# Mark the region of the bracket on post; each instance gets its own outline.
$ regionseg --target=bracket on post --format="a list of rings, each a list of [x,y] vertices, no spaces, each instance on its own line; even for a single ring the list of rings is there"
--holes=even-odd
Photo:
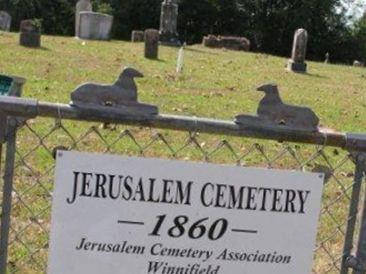
[[[257,116],[249,115],[240,115],[236,116],[235,121],[237,124],[248,125],[257,125],[280,126],[281,128],[285,128],[293,130],[299,130],[309,132],[314,132],[318,131],[319,119],[315,113],[309,108],[291,105],[283,103],[283,102],[280,96],[278,88],[276,84],[266,84],[257,88],[258,91],[263,91],[265,95],[258,105]]]
[[[1,84],[1,95],[4,96],[17,97],[21,97],[22,93],[22,88],[26,81],[26,79],[21,77],[15,76],[10,76],[0,75],[0,76],[2,80],[3,78],[4,82],[0,83]],[[7,136],[7,132],[9,120],[7,115],[3,112],[0,109],[0,144],[6,142]],[[7,83],[5,83],[5,79],[6,81],[7,79]]]
[[[359,212],[362,186],[364,183],[366,171],[366,154],[363,149],[357,151],[356,147],[359,145],[364,148],[366,139],[365,136],[357,134],[347,134],[346,143],[346,148],[349,151],[351,158],[355,164],[356,168],[355,169],[354,180],[352,188],[352,193],[350,199],[349,213],[348,217],[347,228],[345,235],[345,241],[343,253],[341,273],[348,273],[349,268],[353,268],[353,273],[358,274],[365,273],[366,269],[366,251],[365,247],[366,241],[366,201],[363,197],[363,207],[361,219],[359,220],[360,224],[360,229],[358,237],[359,237],[356,249],[354,255],[350,254],[354,248],[353,244],[354,240],[355,230]]]
[[[90,83],[83,84],[75,89],[71,94],[71,101],[70,105],[85,110],[89,110],[91,111],[96,110],[100,111],[100,110],[108,112],[113,111],[119,114],[134,115],[142,115],[146,116],[159,114],[157,106],[145,104],[138,102],[138,91],[135,83],[134,78],[139,77],[143,77],[143,74],[136,70],[136,69],[125,67],[119,77],[114,84],[110,85]]]
[[[366,152],[366,136],[365,134],[351,133],[347,133],[346,136],[346,140],[345,149],[346,149],[351,152],[356,151],[362,151]]]
[[[351,255],[347,257],[345,263],[347,268],[350,268],[356,271],[359,271],[363,273],[364,269],[365,270],[362,264],[359,259],[354,256]]]

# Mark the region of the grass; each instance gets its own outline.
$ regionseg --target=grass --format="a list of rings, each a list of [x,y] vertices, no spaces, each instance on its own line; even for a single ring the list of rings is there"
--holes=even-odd
[[[18,46],[18,34],[0,32],[0,73],[18,75],[27,78],[23,97],[36,98],[43,101],[69,103],[70,93],[80,84],[88,81],[110,83],[116,79],[124,66],[133,66],[145,74],[145,78],[138,80],[140,101],[158,105],[161,113],[196,116],[230,120],[239,113],[254,113],[259,101],[263,95],[255,90],[256,86],[268,82],[275,82],[279,85],[284,102],[310,106],[320,116],[322,125],[340,131],[366,132],[366,94],[366,69],[308,62],[309,74],[294,74],[284,70],[287,59],[268,55],[209,49],[198,45],[189,47],[185,51],[185,66],[183,74],[177,75],[175,71],[178,48],[161,47],[158,61],[143,59],[143,45],[119,41],[104,42],[82,41],[66,37],[42,36],[42,49],[29,49]],[[136,127],[120,127],[114,131],[93,127],[88,123],[64,122],[60,125],[49,119],[38,118],[30,121],[18,134],[15,185],[9,265],[9,273],[43,273],[47,259],[50,208],[53,186],[53,165],[52,150],[59,145],[83,151],[92,151],[200,161],[207,160],[217,163],[226,163],[290,169],[305,169],[309,171],[325,171],[332,176],[325,186],[323,207],[318,236],[314,273],[336,273],[342,251],[352,180],[353,165],[344,152],[327,148],[323,153],[314,153],[315,147],[282,144],[262,141],[255,145],[256,140],[201,134],[191,138],[189,134],[165,130],[143,129]],[[168,149],[164,141],[170,143]]]
[[[290,103],[309,106],[320,116],[322,125],[341,131],[366,131],[366,120],[361,118],[366,116],[366,69],[309,62],[309,74],[297,74],[289,73],[284,69],[287,59],[268,55],[209,49],[198,46],[188,47],[185,53],[185,69],[183,75],[176,75],[175,70],[178,49],[160,46],[159,61],[148,60],[143,57],[143,45],[120,41],[102,42],[89,41],[85,42],[71,38],[43,36],[42,41],[43,48],[39,50],[29,49],[18,46],[18,34],[0,33],[0,73],[21,75],[28,79],[23,96],[54,102],[68,103],[71,91],[80,84],[87,81],[110,83],[114,81],[121,71],[122,66],[133,66],[145,74],[145,78],[138,81],[140,97],[142,101],[157,104],[162,113],[173,113],[223,119],[231,119],[238,113],[254,113],[262,94],[254,90],[256,86],[268,82],[276,82],[279,86],[284,100]]]

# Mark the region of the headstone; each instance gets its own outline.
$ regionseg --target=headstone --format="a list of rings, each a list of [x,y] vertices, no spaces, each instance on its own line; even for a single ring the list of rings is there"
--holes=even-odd
[[[178,3],[177,5],[176,0],[164,0],[162,3],[161,7],[160,26],[160,39],[161,43],[167,45],[176,46],[180,45],[178,32],[177,31],[178,8]]]
[[[181,73],[183,71],[184,65],[184,47],[181,47],[178,53],[177,64],[176,71],[177,73]]]
[[[328,51],[325,56],[325,64],[328,64],[330,62],[329,57],[330,59],[330,55]]]
[[[5,11],[0,11],[0,30],[6,31],[10,31],[11,23],[11,16]]]
[[[135,30],[133,32],[132,30],[131,37],[131,41],[134,42],[143,42],[144,40],[144,33],[143,31]]]
[[[91,0],[79,0],[76,5],[75,18],[75,36],[78,37],[79,37],[80,23],[80,12],[85,11],[87,11],[91,12],[92,10],[92,5],[90,1]]]
[[[213,35],[209,34],[211,35],[205,36],[204,35],[203,40],[202,42],[203,46],[208,47],[216,48],[220,48],[221,46],[219,40],[219,38],[214,35]]]
[[[83,39],[94,40],[110,40],[111,35],[111,31],[113,23],[113,16],[105,14],[93,12],[88,12],[84,11],[79,13],[80,17],[79,38]]]
[[[203,38],[203,45],[207,47],[218,48],[224,48],[234,50],[245,51],[249,51],[250,49],[250,42],[247,38],[243,37],[229,36],[220,36],[208,35]]]
[[[145,58],[153,59],[157,59],[158,58],[159,38],[159,31],[154,29],[147,29],[144,34],[145,46]]]
[[[34,21],[35,20],[22,20],[20,24],[20,45],[27,47],[30,47],[37,48],[41,46],[41,33],[40,26],[37,25]]]
[[[308,34],[306,30],[304,29],[298,29],[295,33],[294,37],[292,53],[291,59],[288,61],[288,65],[287,69],[294,72],[306,72],[307,70],[307,65],[305,62],[307,47],[308,38]]]
[[[356,60],[353,62],[353,66],[356,67],[364,67],[365,64],[363,62]]]

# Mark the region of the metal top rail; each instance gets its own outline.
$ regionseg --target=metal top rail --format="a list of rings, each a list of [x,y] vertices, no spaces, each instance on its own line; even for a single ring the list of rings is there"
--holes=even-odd
[[[194,117],[181,116],[161,114],[155,115],[135,114],[117,111],[112,108],[110,110],[94,108],[93,109],[73,106],[62,104],[45,102],[29,99],[0,96],[0,110],[5,114],[11,116],[18,116],[28,118],[33,118],[37,116],[59,118],[73,120],[81,120],[93,122],[101,122],[152,127],[157,128],[206,133],[215,134],[221,134],[262,139],[292,142],[321,145],[336,147],[352,151],[366,152],[366,134],[361,134],[343,133],[331,131],[326,129],[320,129],[316,131],[303,131],[285,126],[261,124],[248,122],[239,124],[233,121],[229,121]]]

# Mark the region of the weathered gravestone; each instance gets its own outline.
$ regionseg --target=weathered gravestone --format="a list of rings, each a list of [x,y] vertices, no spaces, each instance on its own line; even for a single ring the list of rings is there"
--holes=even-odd
[[[158,58],[159,38],[159,31],[154,29],[147,29],[145,32],[144,36],[145,44],[145,58],[153,59],[157,59]]]
[[[353,66],[356,67],[364,67],[365,65],[363,62],[356,60],[353,62]]]
[[[8,13],[4,11],[0,11],[0,30],[7,31],[9,31],[11,26],[11,17]]]
[[[76,5],[75,18],[75,36],[78,37],[79,37],[80,23],[80,12],[85,11],[87,11],[91,12],[92,10],[92,5],[90,1],[91,0],[79,0]]]
[[[288,61],[288,65],[287,69],[290,71],[297,72],[306,72],[307,70],[307,65],[305,62],[307,47],[308,38],[308,34],[306,30],[304,29],[298,29],[295,33],[294,37],[292,53],[291,59]]]
[[[133,32],[132,30],[131,37],[131,41],[134,42],[143,42],[144,40],[144,33],[143,31],[135,30]]]
[[[93,12],[88,12],[84,11],[79,13],[80,19],[79,34],[79,38],[83,39],[98,40],[110,40],[112,26],[113,24],[113,16],[105,14]]]
[[[41,46],[41,28],[39,24],[38,24],[33,20],[22,20],[20,26],[20,45],[27,47],[38,48]]]
[[[203,38],[203,45],[207,47],[216,48],[224,48],[234,50],[245,51],[249,51],[250,49],[250,42],[247,38],[243,37],[229,36],[222,36],[208,35]]]
[[[175,0],[164,0],[162,3],[161,7],[160,26],[160,40],[162,44],[174,46],[178,46],[180,44],[179,40],[179,36],[177,30],[178,9],[178,5]]]

